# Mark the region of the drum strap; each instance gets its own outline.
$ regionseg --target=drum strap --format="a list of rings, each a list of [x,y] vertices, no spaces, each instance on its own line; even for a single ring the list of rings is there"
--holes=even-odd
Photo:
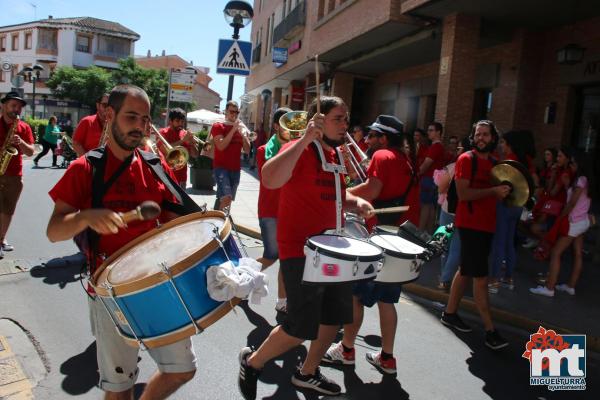
[[[330,172],[334,173],[336,194],[336,234],[341,234],[342,230],[342,206],[341,179],[340,174],[347,174],[347,173],[340,150],[336,147],[336,155],[337,155],[339,164],[327,163],[325,157],[321,144],[315,140],[311,143],[317,154],[317,156],[321,161],[321,167],[326,172]]]

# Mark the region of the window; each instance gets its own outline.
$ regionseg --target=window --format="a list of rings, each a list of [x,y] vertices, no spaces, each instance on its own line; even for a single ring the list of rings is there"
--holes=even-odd
[[[283,1],[282,14],[282,22],[284,18],[285,18],[287,9],[287,4],[288,4],[287,0],[285,0]],[[289,1],[291,5],[292,0],[289,0]]]
[[[18,34],[14,34],[11,38],[11,48],[13,51],[19,49],[19,36]]]
[[[39,49],[52,50],[57,51],[57,30],[51,29],[38,29],[38,39],[37,48]]]
[[[98,50],[97,54],[103,56],[119,58],[129,56],[130,52],[130,47],[131,43],[129,40],[123,39],[104,36],[98,36]]]
[[[25,35],[25,49],[31,49],[32,47],[32,33],[30,32],[26,32]]]
[[[328,0],[328,13],[332,12],[335,8],[335,6],[336,0]]]
[[[273,43],[272,44],[273,40],[274,22],[275,14],[273,13],[271,17],[271,21],[270,32],[271,39],[272,40],[268,41],[268,47],[270,53],[272,51]]]
[[[265,51],[264,53],[265,57],[268,53],[269,49],[268,42],[269,44],[270,34],[270,27],[271,21],[270,16],[267,22],[267,27]]]
[[[91,38],[87,36],[81,35],[77,35],[77,37],[76,50],[79,52],[90,53],[91,48],[90,41],[91,43]]]
[[[2,36],[1,38],[0,36],[0,52],[2,52],[6,51],[6,36]]]
[[[325,0],[319,0],[318,9],[318,19],[321,19],[324,15],[324,8]]]

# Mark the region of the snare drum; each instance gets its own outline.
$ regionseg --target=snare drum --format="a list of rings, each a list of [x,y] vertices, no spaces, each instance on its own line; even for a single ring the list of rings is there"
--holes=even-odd
[[[338,235],[323,234],[310,237],[303,248],[306,258],[303,275],[303,282],[311,284],[336,284],[371,279],[376,276],[383,260],[383,255],[380,248],[366,241]]]
[[[163,225],[159,228],[146,233],[122,248],[105,261],[93,277],[91,283],[98,296],[97,301],[102,301],[121,335],[129,345],[137,346],[141,341],[146,348],[158,347],[173,343],[198,333],[219,319],[231,309],[231,305],[213,300],[208,296],[206,271],[210,266],[221,264],[229,259],[236,264],[241,255],[231,233],[231,225],[222,212],[212,211],[204,213],[196,213],[178,218]]]
[[[426,254],[426,249],[399,236],[391,234],[379,234],[371,237],[370,242],[380,247],[383,251],[385,260],[382,269],[377,275],[375,281],[385,283],[406,283],[414,281],[419,278],[420,268],[423,262],[423,258]]]

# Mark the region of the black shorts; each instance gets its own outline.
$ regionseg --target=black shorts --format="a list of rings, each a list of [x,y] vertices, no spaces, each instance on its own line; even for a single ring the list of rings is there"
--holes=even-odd
[[[489,269],[488,262],[493,240],[493,233],[458,227],[461,244],[461,258],[460,271],[461,275],[475,278],[482,277],[487,277]]]
[[[302,279],[305,261],[305,257],[280,260],[280,270],[282,274],[287,295],[287,314],[282,324],[283,330],[291,336],[307,340],[313,340],[317,338],[320,324],[327,325],[340,325],[352,323],[353,312],[352,299],[352,283],[333,285],[323,285],[303,284]]]

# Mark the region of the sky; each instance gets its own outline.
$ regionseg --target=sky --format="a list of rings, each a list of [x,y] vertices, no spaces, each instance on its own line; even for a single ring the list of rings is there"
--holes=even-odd
[[[226,22],[222,12],[228,0],[102,0],[98,1],[88,0],[0,0],[0,26],[18,24],[46,18],[51,15],[55,18],[78,17],[87,16],[117,22],[138,33],[141,37],[135,44],[135,54],[145,56],[149,49],[153,55],[160,55],[164,49],[167,54],[175,54],[196,65],[210,68],[209,74],[213,80],[208,87],[219,93],[223,99],[221,105],[223,109],[227,95],[228,75],[216,74],[218,39],[230,39],[234,30]],[[244,91],[244,77],[235,76],[233,99],[237,101]],[[251,24],[240,30],[240,40],[250,40]]]

